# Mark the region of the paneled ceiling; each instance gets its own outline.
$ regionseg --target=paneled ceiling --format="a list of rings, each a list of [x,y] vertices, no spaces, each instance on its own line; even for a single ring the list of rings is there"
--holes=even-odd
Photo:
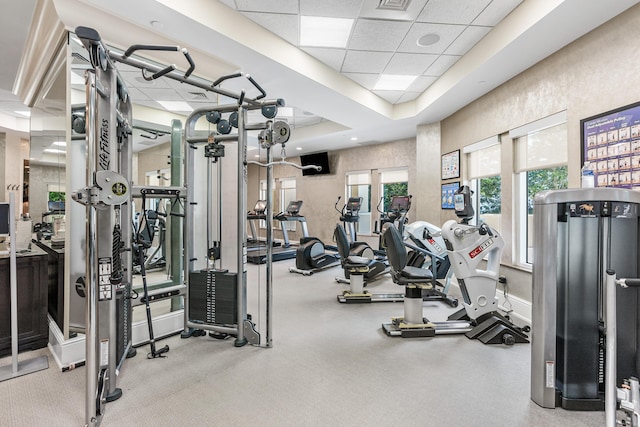
[[[69,31],[80,25],[96,28],[106,42],[121,49],[134,44],[177,44],[188,48],[198,65],[194,74],[212,81],[223,75],[240,71],[252,75],[266,90],[270,98],[285,98],[288,107],[280,110],[279,118],[288,121],[294,129],[288,147],[295,147],[296,155],[386,142],[416,136],[416,126],[439,121],[637,3],[639,0],[618,0],[612,3],[596,0],[218,0],[44,0],[52,2],[61,21]],[[158,101],[185,101],[191,108],[230,101],[215,94],[165,79],[146,82],[139,71],[122,65],[120,70],[130,90],[134,103],[162,110]],[[354,19],[345,48],[310,47],[300,44],[300,21],[306,16]],[[0,0],[16,10],[15,17],[19,24],[0,28],[0,35],[18,39],[10,49],[2,45],[3,64],[19,64],[20,39],[27,39],[29,24],[28,16],[35,0],[16,2]],[[418,76],[406,90],[376,90],[375,85],[382,73]],[[0,78],[0,110],[12,115],[15,105],[3,104],[14,83],[5,67]],[[187,69],[178,59],[154,58],[164,63],[178,62],[178,69]],[[241,81],[226,82],[231,90],[243,89]]]

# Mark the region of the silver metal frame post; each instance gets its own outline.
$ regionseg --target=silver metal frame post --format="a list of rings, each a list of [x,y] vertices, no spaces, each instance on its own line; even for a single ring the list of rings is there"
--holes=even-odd
[[[247,317],[247,283],[246,279],[247,269],[247,250],[246,221],[245,217],[247,209],[246,197],[247,187],[247,167],[246,158],[247,148],[246,144],[247,134],[245,127],[246,117],[246,110],[241,104],[238,108],[238,129],[237,190],[238,197],[237,202],[238,215],[237,222],[237,288],[238,310],[237,315],[238,333],[234,345],[239,346],[244,346],[247,342],[245,337],[244,324]]]
[[[605,284],[606,288],[605,293],[606,303],[605,314],[606,345],[606,354],[605,358],[606,362],[605,371],[605,405],[606,427],[615,427],[616,423],[617,391],[616,381],[617,371],[617,359],[616,355],[617,343],[616,302],[616,279],[614,271],[607,271]]]

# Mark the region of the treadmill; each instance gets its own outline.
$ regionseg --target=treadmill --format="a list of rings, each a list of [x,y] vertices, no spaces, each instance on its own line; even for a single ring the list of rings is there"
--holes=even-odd
[[[286,211],[274,215],[274,219],[280,221],[281,229],[283,236],[283,241],[282,245],[278,247],[274,245],[272,252],[272,261],[274,262],[288,259],[292,259],[296,257],[297,247],[292,245],[289,240],[288,231],[285,223],[295,221],[301,224],[303,237],[309,237],[306,218],[299,213],[303,202],[300,200],[289,202]],[[247,261],[254,264],[262,264],[267,262],[266,246],[260,248],[255,250],[248,251],[247,256]]]
[[[260,238],[257,229],[256,223],[261,220],[266,220],[266,200],[258,200],[252,211],[247,212],[247,220],[249,224],[251,236],[247,239],[247,250],[250,251],[264,249],[266,246],[266,240]],[[273,241],[273,246],[280,246],[281,243]]]

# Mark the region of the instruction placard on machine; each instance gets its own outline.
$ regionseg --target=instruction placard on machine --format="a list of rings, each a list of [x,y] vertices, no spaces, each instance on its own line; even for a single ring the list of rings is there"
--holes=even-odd
[[[99,258],[99,263],[98,282],[99,286],[98,293],[98,301],[111,300],[112,298],[112,285],[110,280],[111,276],[111,258],[106,257],[104,258]]]

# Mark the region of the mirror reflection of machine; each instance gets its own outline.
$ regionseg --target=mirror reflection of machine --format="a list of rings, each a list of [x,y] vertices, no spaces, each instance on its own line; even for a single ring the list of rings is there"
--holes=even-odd
[[[553,408],[558,406],[574,410],[603,410],[605,397],[604,368],[605,325],[604,318],[606,270],[613,270],[621,277],[639,277],[640,193],[631,190],[608,188],[588,188],[540,192],[534,199],[534,250],[533,277],[531,369],[531,399],[541,407]],[[617,321],[626,326],[617,330],[617,386],[626,378],[639,377],[637,344],[638,340],[640,295],[637,288],[627,289],[617,288]]]
[[[33,231],[36,235],[38,240],[51,240],[51,246],[55,248],[60,248],[64,247],[65,235],[65,201],[49,201],[47,207],[48,207],[48,211],[42,214],[42,221],[33,226]]]

